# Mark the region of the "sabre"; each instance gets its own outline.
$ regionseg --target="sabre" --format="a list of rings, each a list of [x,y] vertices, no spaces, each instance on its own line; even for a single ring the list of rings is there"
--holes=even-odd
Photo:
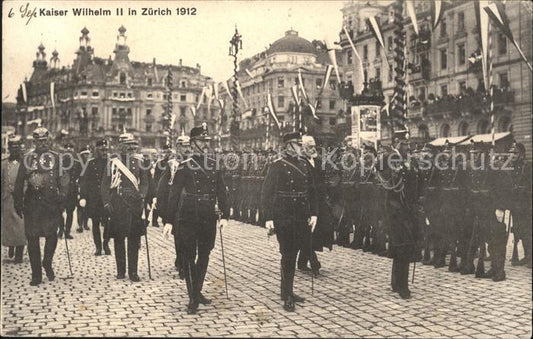
[[[412,264],[414,264],[413,267],[412,282],[412,284],[414,284],[415,276],[416,265],[416,261]]]
[[[145,228],[145,240],[146,246],[147,262],[149,277],[150,280],[152,280],[151,271],[151,267],[150,260],[149,251],[148,234],[147,236],[148,230],[148,222],[150,222],[146,219],[144,211],[141,217],[143,220],[143,221]]]
[[[72,270],[70,257],[68,245],[68,241],[66,236],[63,238],[65,238],[66,250],[68,262],[69,266],[70,276],[62,279],[71,279],[73,278],[73,274]]]
[[[229,297],[227,283],[226,269],[224,252],[223,241],[222,229],[220,226],[220,238],[221,248],[222,258],[223,268],[224,278],[225,288],[227,299],[229,299]],[[220,214],[219,213],[219,222],[221,218]]]
[[[312,237],[313,235],[311,231],[310,238],[310,243],[309,256],[310,260],[312,256],[312,254],[311,254],[313,250],[312,247]],[[312,292],[312,296],[314,296],[314,272],[312,272],[311,275],[311,280],[312,284],[311,288]]]

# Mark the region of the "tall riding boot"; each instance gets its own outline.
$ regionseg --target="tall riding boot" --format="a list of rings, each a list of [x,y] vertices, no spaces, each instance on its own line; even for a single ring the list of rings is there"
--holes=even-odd
[[[99,218],[93,218],[93,222],[92,231],[93,239],[95,246],[96,250],[95,251],[95,255],[98,256],[102,254],[102,244],[100,228],[99,222]]]
[[[456,249],[455,244],[452,244],[451,251],[451,255],[450,259],[449,268],[448,270],[451,272],[458,272],[457,257],[457,253]]]
[[[398,280],[398,259],[394,258],[393,259],[392,263],[391,278],[391,287],[393,292],[397,292],[399,291]]]
[[[205,297],[202,293],[203,285],[205,278],[207,270],[209,259],[209,252],[204,253],[199,253],[197,262],[196,266],[197,274],[197,283],[195,287],[196,289],[195,294],[198,302],[202,304],[206,305],[211,303],[211,301]]]
[[[49,281],[53,281],[55,279],[55,275],[52,266],[53,257],[56,249],[58,240],[56,233],[46,237],[44,250],[44,255],[42,264],[45,270],[47,277]]]
[[[483,241],[480,247],[480,253],[479,258],[475,272],[475,277],[478,278],[483,278],[485,275],[485,269],[484,262],[486,250],[486,245],[484,241]]]
[[[138,274],[138,259],[140,240],[139,236],[129,236],[127,243],[128,265],[128,274],[131,281],[136,282],[140,281]]]
[[[398,268],[399,274],[398,273],[399,283],[398,281],[399,288],[399,293],[402,299],[408,299],[411,297],[411,293],[408,287],[409,269],[409,262],[408,260],[403,259],[398,263],[399,267],[399,270]]]
[[[125,278],[126,268],[126,257],[125,238],[114,238],[114,246],[115,256],[117,268],[117,278],[119,279],[123,279]]]
[[[189,303],[187,309],[187,314],[196,314],[198,307],[198,302],[197,298],[195,294],[197,281],[196,266],[194,262],[194,258],[187,258],[185,261],[185,277],[188,295],[189,297]]]
[[[42,274],[41,257],[40,248],[39,237],[28,237],[28,252],[30,260],[31,269],[32,277],[30,285],[36,286],[42,282]]]
[[[16,246],[14,251],[15,263],[22,263],[23,261],[23,259],[24,245],[20,246]]]

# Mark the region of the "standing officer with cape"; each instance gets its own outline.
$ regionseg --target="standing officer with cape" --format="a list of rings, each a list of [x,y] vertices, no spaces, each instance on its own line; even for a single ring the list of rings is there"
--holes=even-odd
[[[292,313],[295,309],[295,302],[303,302],[305,299],[293,293],[293,286],[296,264],[296,258],[299,250],[304,251],[310,258],[310,236],[317,224],[318,201],[310,165],[299,157],[303,154],[301,134],[294,132],[284,135],[283,140],[285,147],[283,157],[273,162],[269,168],[262,190],[262,203],[267,229],[276,233],[280,248],[281,258],[281,298],[284,302],[284,309]]]

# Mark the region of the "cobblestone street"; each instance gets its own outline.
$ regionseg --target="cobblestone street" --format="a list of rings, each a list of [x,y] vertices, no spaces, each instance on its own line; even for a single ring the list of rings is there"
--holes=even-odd
[[[13,264],[7,257],[7,248],[2,248],[2,336],[9,336],[235,336],[262,336],[333,337],[348,336],[371,337],[458,337],[462,338],[531,337],[532,297],[531,269],[506,265],[507,280],[497,283],[426,266],[417,265],[415,282],[411,289],[413,297],[406,301],[391,291],[389,280],[391,259],[335,246],[332,252],[318,253],[323,268],[321,276],[314,281],[314,294],[311,293],[311,276],[298,271],[295,280],[295,291],[308,299],[293,313],[283,312],[279,298],[279,257],[275,236],[268,240],[264,229],[230,220],[229,228],[223,230],[229,292],[229,301],[225,294],[219,237],[212,253],[204,294],[214,302],[207,306],[201,306],[198,315],[186,315],[187,294],[184,281],[179,280],[173,267],[174,255],[173,241],[162,237],[162,228],[149,228],[152,280],[148,279],[145,242],[143,238],[139,266],[140,283],[116,279],[114,255],[95,257],[91,232],[73,233],[74,239],[69,241],[74,276],[70,279],[64,239],[60,238],[54,259],[56,281],[50,282],[45,278],[39,287],[29,287],[31,274],[27,254],[22,265]]]

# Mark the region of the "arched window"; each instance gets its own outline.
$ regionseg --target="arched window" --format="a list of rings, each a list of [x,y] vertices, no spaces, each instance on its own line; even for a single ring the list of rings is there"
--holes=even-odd
[[[428,140],[430,137],[428,127],[425,125],[420,125],[418,128],[418,134],[419,138],[423,139],[424,140]]]
[[[126,85],[126,77],[125,73],[121,72],[119,78],[120,84],[124,85],[125,83]]]
[[[477,134],[486,134],[490,133],[490,125],[488,121],[484,119],[482,120],[480,120],[477,127]]]
[[[447,124],[443,124],[440,129],[440,137],[450,137],[450,126]]]
[[[500,119],[498,129],[499,132],[511,132],[512,130],[512,122],[510,117],[506,116],[505,116]]]
[[[461,136],[466,136],[470,133],[468,133],[469,124],[466,122],[464,121],[460,123],[458,130],[458,135]]]

